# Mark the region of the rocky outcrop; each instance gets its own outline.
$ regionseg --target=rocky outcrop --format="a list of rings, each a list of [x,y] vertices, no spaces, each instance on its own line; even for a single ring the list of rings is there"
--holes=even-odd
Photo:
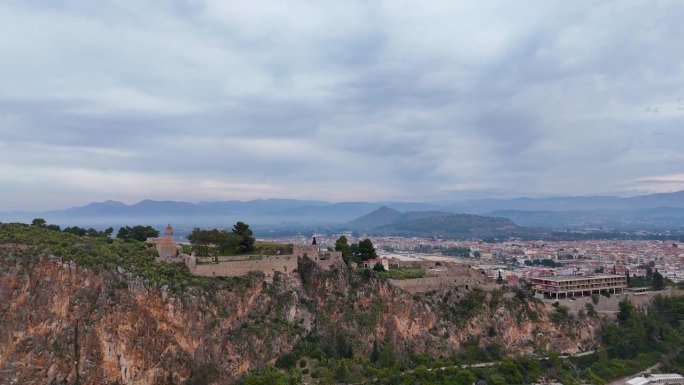
[[[111,383],[144,385],[179,383],[202,371],[217,371],[219,385],[232,383],[250,368],[266,365],[293,348],[305,335],[316,333],[329,354],[369,354],[374,343],[393,342],[399,355],[414,352],[441,356],[459,351],[465,342],[476,338],[482,347],[495,342],[511,353],[531,352],[541,348],[571,352],[578,351],[593,343],[597,324],[589,318],[576,319],[573,326],[551,323],[543,304],[519,300],[509,295],[458,292],[454,290],[411,295],[371,275],[358,274],[341,269],[322,271],[311,262],[300,264],[299,274],[277,275],[272,283],[265,283],[258,274],[240,279],[221,279],[220,288],[191,288],[172,293],[167,287],[148,286],[122,269],[96,272],[46,256],[32,256],[28,253],[5,251],[0,260],[0,336],[0,384],[47,384],[74,383],[78,374],[81,384],[106,384]]]

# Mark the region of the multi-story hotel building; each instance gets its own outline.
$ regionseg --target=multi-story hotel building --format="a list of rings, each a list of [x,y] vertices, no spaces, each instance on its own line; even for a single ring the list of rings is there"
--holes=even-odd
[[[622,275],[604,274],[599,275],[583,276],[553,276],[533,278],[532,279],[536,293],[541,293],[546,298],[552,298],[559,299],[586,296],[596,293],[607,293],[614,294],[624,292],[627,286],[626,276]]]

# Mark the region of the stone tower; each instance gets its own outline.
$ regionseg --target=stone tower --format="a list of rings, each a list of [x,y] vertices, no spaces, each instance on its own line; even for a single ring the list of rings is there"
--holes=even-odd
[[[173,229],[170,224],[165,228],[164,236],[157,238],[148,238],[147,243],[154,244],[159,257],[167,259],[176,257],[178,253],[178,245],[175,241],[173,237]]]
[[[171,225],[169,223],[165,229],[165,237],[170,238],[172,238],[173,234],[173,229]]]

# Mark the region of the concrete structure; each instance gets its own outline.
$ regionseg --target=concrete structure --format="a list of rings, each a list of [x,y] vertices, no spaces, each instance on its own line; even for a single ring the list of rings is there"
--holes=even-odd
[[[631,379],[624,384],[629,385],[637,385],[660,384],[667,385],[684,384],[684,377],[678,374],[645,374],[645,375]]]
[[[628,292],[635,295],[639,295],[648,293],[652,289],[649,287],[637,287],[635,288],[631,288],[627,289]]]
[[[173,229],[170,224],[166,227],[165,232],[163,237],[155,238],[147,238],[146,243],[154,245],[155,248],[159,257],[163,259],[175,259],[178,255],[178,246],[177,242],[173,239]]]
[[[562,299],[566,298],[586,296],[593,294],[607,293],[612,294],[623,293],[627,286],[626,277],[622,275],[600,274],[601,275],[581,276],[559,276],[537,277],[532,279],[536,292],[541,294],[546,298]]]

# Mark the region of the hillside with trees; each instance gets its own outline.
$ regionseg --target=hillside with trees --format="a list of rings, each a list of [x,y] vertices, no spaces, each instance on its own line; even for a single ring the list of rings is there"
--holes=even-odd
[[[196,227],[188,237],[188,240],[192,247],[192,251],[201,256],[233,255],[251,253],[255,251],[255,239],[252,231],[246,223],[240,221],[234,225],[232,231],[214,229],[210,230],[203,230]]]

